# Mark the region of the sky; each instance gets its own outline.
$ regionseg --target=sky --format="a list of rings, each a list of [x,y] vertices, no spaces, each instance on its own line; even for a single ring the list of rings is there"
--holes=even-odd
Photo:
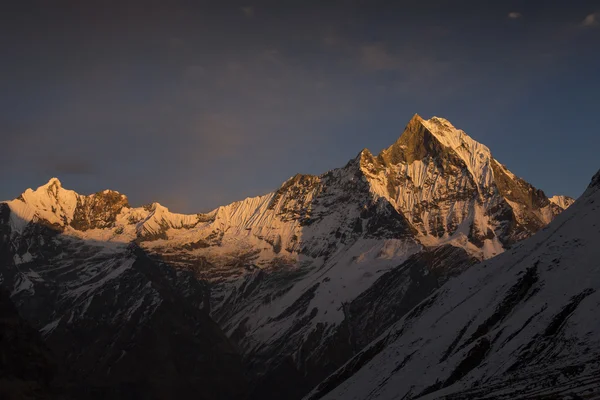
[[[344,165],[366,147],[376,154],[397,139],[413,114],[444,117],[492,150],[492,154],[514,173],[549,194],[580,195],[600,166],[600,0],[596,1],[306,1],[111,1],[34,1],[2,2],[0,13],[0,199],[12,199],[28,188],[42,185],[55,175],[67,187],[85,195],[109,188],[126,194],[134,207],[156,201],[177,212],[204,212],[242,198],[268,193],[296,173],[319,174]]]

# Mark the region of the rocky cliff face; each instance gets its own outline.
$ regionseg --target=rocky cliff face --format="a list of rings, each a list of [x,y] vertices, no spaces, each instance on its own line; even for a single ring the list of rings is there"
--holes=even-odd
[[[44,333],[47,341],[80,362],[92,382],[103,380],[129,357],[141,358],[135,343],[147,343],[141,325],[164,332],[160,347],[173,340],[166,327],[173,324],[183,325],[189,350],[202,332],[197,321],[211,333],[212,340],[221,340],[212,318],[243,353],[256,396],[295,396],[310,389],[451,277],[478,261],[499,254],[521,239],[530,236],[554,218],[564,207],[510,172],[491,156],[490,150],[440,118],[425,120],[415,115],[398,141],[375,157],[366,149],[345,166],[319,176],[295,175],[274,192],[226,205],[206,214],[185,215],[173,213],[158,203],[138,208],[130,207],[125,196],[109,191],[83,196],[64,189],[56,179],[1,206],[4,260],[0,276],[25,317]],[[77,352],[88,344],[76,339],[103,332],[96,356],[88,360]],[[100,355],[102,347],[122,342],[111,352]],[[169,316],[171,307],[190,311]],[[229,354],[229,344],[217,350],[218,355]]]

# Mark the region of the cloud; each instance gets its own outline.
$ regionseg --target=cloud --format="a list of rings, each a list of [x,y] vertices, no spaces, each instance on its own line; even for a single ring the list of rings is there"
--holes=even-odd
[[[244,6],[246,7],[241,7],[240,9],[246,18],[250,18],[254,17],[254,7],[252,6]]]
[[[357,50],[358,59],[362,68],[372,72],[392,72],[394,77],[395,84],[385,85],[391,87],[396,85],[398,90],[405,92],[411,92],[418,87],[422,87],[437,86],[439,82],[447,82],[447,74],[452,70],[453,62],[448,60],[444,60],[437,58],[435,54],[424,52],[417,48],[409,46],[405,46],[400,48],[391,48],[381,43],[360,45]]]
[[[327,46],[335,46],[340,43],[340,38],[333,34],[328,34],[324,36],[323,40],[323,44]]]
[[[508,15],[509,18],[512,19],[519,19],[523,17],[523,15],[521,13],[517,12],[510,12]]]
[[[321,44],[327,47],[332,47],[339,46],[347,44],[343,37],[340,34],[337,28],[333,26],[327,26],[323,31],[319,37],[321,41]]]
[[[194,65],[190,65],[184,68],[184,77],[191,80],[194,80],[202,78],[206,75],[206,70],[203,66],[195,64]]]
[[[45,165],[48,171],[52,171],[56,175],[70,174],[71,175],[90,175],[95,173],[95,169],[92,163],[76,157],[69,159],[63,158],[59,160],[46,160]]]
[[[212,159],[222,157],[231,157],[236,155],[251,138],[247,135],[248,130],[236,115],[224,113],[210,113],[201,116],[191,126],[193,134],[197,141],[194,152],[201,148],[206,152],[205,157]]]
[[[365,45],[360,48],[360,55],[362,64],[367,68],[375,71],[392,70],[398,67],[400,61],[382,44],[368,44],[370,45]]]
[[[174,37],[169,37],[167,40],[169,46],[173,49],[180,49],[184,48],[185,44],[185,40],[179,37],[173,36]]]
[[[584,27],[594,27],[599,25],[600,23],[600,13],[594,13],[587,15],[583,21],[581,22],[581,26]]]

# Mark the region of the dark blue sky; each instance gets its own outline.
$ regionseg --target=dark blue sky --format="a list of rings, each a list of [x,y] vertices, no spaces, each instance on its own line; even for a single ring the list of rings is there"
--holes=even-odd
[[[475,1],[285,1],[210,2],[194,1],[34,1],[2,2],[0,13],[0,199],[9,199],[58,175],[65,186],[86,194],[110,187],[128,195],[134,205],[158,201],[175,211],[196,212],[275,189],[293,173],[320,173],[343,165],[365,147],[376,153],[396,140],[414,112],[426,117],[443,116],[491,149],[498,161],[548,194],[579,196],[600,164],[600,1]]]

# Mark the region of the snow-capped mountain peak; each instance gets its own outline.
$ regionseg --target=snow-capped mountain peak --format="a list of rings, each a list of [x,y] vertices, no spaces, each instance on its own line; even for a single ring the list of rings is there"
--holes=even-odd
[[[575,201],[576,200],[568,196],[560,195],[556,195],[550,198],[549,197],[550,202],[564,209],[565,209],[571,206]]]
[[[39,187],[35,190],[31,189],[27,189],[23,194],[16,199],[7,203],[13,211],[12,218],[13,228],[18,229],[22,229],[27,222],[45,220],[51,225],[60,226],[70,223],[73,217],[79,195],[75,191],[63,189],[60,181],[56,178],[52,178],[45,184]]]
[[[56,177],[53,177],[49,179],[49,180],[46,184],[41,186],[40,188],[45,188],[49,189],[53,188],[58,189],[62,188],[62,184],[60,180]]]
[[[550,202],[544,193],[513,174],[493,157],[488,147],[478,142],[443,118],[436,117],[426,120],[415,114],[397,141],[375,157],[366,149],[359,154],[360,168],[366,179],[374,196],[383,198],[408,219],[420,235],[419,241],[427,246],[435,246],[446,243],[468,248],[480,258],[487,258],[500,253],[506,247],[528,235],[527,231],[535,231],[545,225],[565,207]],[[516,224],[506,223],[507,218]]]
[[[399,139],[390,147],[382,151],[378,158],[385,163],[394,164],[402,163],[411,164],[416,161],[421,161],[427,158],[437,158],[439,162],[443,159],[455,162],[459,160],[460,166],[466,167],[475,183],[483,190],[492,183],[493,179],[492,169],[490,165],[493,158],[488,147],[474,140],[463,131],[454,127],[448,120],[436,116],[426,121],[416,113],[408,124]],[[458,160],[454,159],[458,156]]]
[[[203,304],[222,328],[250,358],[269,360],[261,368],[272,372],[286,356],[298,373],[319,380],[341,363],[438,286],[479,259],[488,259],[542,228],[564,209],[494,160],[488,148],[440,117],[426,120],[415,114],[395,143],[375,156],[366,148],[345,166],[317,176],[297,174],[286,181],[274,192],[222,206],[207,214],[179,214],[156,202],[140,207],[130,207],[126,196],[110,190],[84,196],[63,188],[57,178],[0,206],[0,223],[8,219],[8,226],[0,226],[0,239],[9,239],[7,259],[14,260],[16,271],[9,279],[15,293],[34,293],[36,285],[56,285],[65,304],[71,304],[73,293],[88,299],[115,283],[114,292],[133,306],[122,313],[134,312],[143,300],[119,288],[122,273],[131,273],[136,256],[130,249],[136,247],[158,261],[162,269],[186,293],[194,293],[190,273],[210,289],[210,299],[192,300]],[[48,332],[59,324],[68,325],[69,315],[45,316],[43,328]],[[53,273],[57,270],[71,271],[73,280],[67,283]],[[365,304],[381,304],[374,316]],[[329,364],[323,362],[334,352],[339,358]],[[37,275],[21,274],[29,268]],[[388,303],[394,298],[402,308]],[[150,315],[153,308],[144,306]]]

